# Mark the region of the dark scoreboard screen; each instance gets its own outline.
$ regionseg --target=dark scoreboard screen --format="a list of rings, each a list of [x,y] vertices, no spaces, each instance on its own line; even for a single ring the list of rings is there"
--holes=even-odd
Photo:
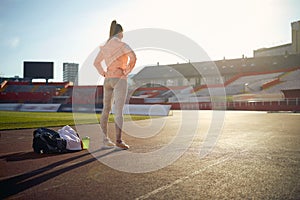
[[[23,72],[24,78],[37,79],[42,79],[40,78],[47,79],[53,79],[53,69],[54,63],[52,62],[34,62],[24,61],[24,70]]]

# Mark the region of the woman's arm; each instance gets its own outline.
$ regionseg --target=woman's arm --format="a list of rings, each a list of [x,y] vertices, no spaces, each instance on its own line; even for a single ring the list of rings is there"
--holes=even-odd
[[[105,77],[106,72],[104,70],[101,64],[101,63],[104,59],[103,54],[101,50],[101,48],[98,54],[95,59],[94,64],[94,65],[97,70],[99,74]]]
[[[127,50],[126,54],[129,58],[130,59],[128,65],[128,66],[124,72],[122,72],[126,75],[127,75],[131,72],[134,67],[136,63],[137,57],[136,59],[136,55],[132,49],[128,46],[127,45]]]
[[[133,69],[136,63],[137,57],[136,59],[136,54],[132,51],[130,51],[128,55],[128,56],[130,59],[129,63],[129,67],[130,71]]]

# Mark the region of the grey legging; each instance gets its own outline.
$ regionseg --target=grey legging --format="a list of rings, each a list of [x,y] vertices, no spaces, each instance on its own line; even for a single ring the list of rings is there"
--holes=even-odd
[[[100,124],[103,132],[107,137],[107,129],[109,114],[111,110],[112,102],[113,98],[114,100],[115,123],[116,133],[116,139],[117,141],[121,141],[121,135],[123,124],[123,108],[125,103],[127,92],[127,81],[126,79],[114,78],[105,78],[103,88],[104,88],[104,92],[103,103],[104,105],[102,113],[100,120]]]

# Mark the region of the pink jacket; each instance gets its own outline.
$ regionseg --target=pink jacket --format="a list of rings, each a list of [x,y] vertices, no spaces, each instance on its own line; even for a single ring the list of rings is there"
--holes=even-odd
[[[127,78],[127,76],[132,70],[136,62],[136,56],[132,49],[125,43],[120,40],[120,39],[116,37],[112,37],[104,46],[100,46],[100,51],[97,56],[95,60],[94,64],[100,74],[108,78]],[[101,63],[104,59],[107,67],[107,72],[105,72],[101,64]],[[129,61],[128,63],[128,59],[129,57]]]

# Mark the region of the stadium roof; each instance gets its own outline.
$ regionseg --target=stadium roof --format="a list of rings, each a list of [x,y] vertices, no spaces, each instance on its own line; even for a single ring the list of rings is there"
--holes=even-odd
[[[186,78],[198,76],[212,76],[222,74],[222,75],[231,74],[235,74],[251,72],[260,72],[280,70],[289,68],[298,67],[300,66],[300,54],[294,54],[296,55],[280,56],[257,57],[253,58],[246,58],[212,61],[189,63],[166,65],[161,65],[149,66],[145,67],[131,78],[135,80],[152,79],[161,79],[176,78],[184,76]]]
[[[144,68],[132,78],[136,80],[139,79],[155,79],[166,78],[170,78],[183,77],[181,76],[188,77],[195,77],[195,75],[204,74],[202,73],[213,72],[210,70],[216,69],[216,66],[214,62],[208,61],[210,62],[192,63],[174,64],[170,65],[152,66],[148,66]]]

